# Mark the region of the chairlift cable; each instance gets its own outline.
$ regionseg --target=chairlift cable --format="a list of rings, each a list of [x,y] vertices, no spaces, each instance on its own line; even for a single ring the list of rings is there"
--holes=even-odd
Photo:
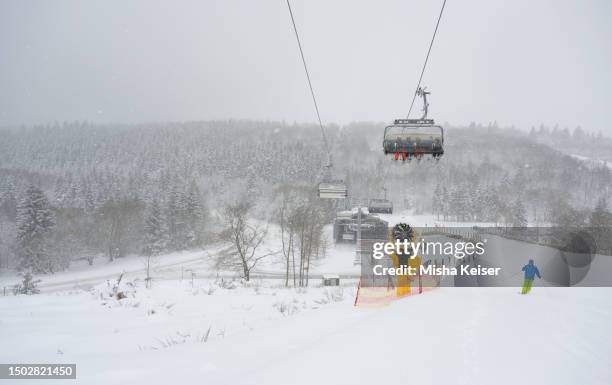
[[[290,0],[286,0],[287,4],[293,27],[297,41],[306,76],[313,101],[318,121],[321,131],[326,152],[328,156],[328,167],[331,167],[331,154],[324,127],[323,127],[318,106],[315,95],[305,58],[300,39],[294,18],[294,17],[290,3]]]
[[[324,177],[324,182],[319,183],[318,188],[318,192],[319,198],[330,199],[345,199],[348,194],[346,186],[342,180],[336,181],[332,180],[332,172],[333,164],[331,151],[321,118],[314,90],[308,69],[305,57],[294,17],[290,2],[290,0],[286,0],[287,5],[295,34],[301,58],[312,98],[321,132],[325,151],[327,155],[326,174]]]
[[[422,69],[417,86],[415,90],[408,114],[407,115],[407,119],[409,119],[417,95],[417,91],[419,90],[421,83],[428,61],[437,32],[445,6],[447,0],[444,0],[439,14],[435,28],[429,47]]]

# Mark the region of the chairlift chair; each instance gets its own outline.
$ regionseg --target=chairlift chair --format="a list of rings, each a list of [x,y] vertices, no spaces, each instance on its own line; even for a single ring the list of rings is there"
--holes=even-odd
[[[343,199],[347,198],[348,194],[347,187],[345,183],[341,180],[335,180],[331,181],[324,181],[318,184],[318,192],[319,198],[324,199]]]
[[[380,213],[392,214],[393,210],[393,206],[392,202],[386,199],[371,199],[368,204],[368,209],[369,213],[375,214]]]
[[[418,87],[416,94],[423,99],[423,116],[419,119],[396,119],[393,124],[386,127],[384,131],[383,144],[383,148],[385,155],[390,154],[394,155],[394,160],[410,160],[414,158],[420,159],[425,155],[431,155],[435,159],[439,159],[444,153],[444,131],[442,126],[436,125],[433,119],[427,119],[429,104],[426,97],[431,93],[424,88]]]
[[[386,127],[384,131],[383,148],[385,155],[394,154],[394,160],[409,160],[413,158],[419,159],[426,155],[432,155],[433,158],[438,159],[444,154],[444,132],[443,127],[435,124],[433,119],[396,119],[393,124]]]

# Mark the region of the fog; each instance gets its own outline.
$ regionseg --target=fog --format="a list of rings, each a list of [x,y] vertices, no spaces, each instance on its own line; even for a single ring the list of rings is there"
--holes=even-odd
[[[0,0],[0,126],[81,120],[96,122],[127,122],[224,119],[268,119],[294,121],[315,121],[315,117],[285,2],[281,0],[249,1],[107,1],[101,2]],[[431,91],[431,113],[438,121],[459,124],[494,121],[525,128],[542,124],[584,128],[612,135],[607,107],[612,106],[612,56],[610,49],[612,3],[604,1],[532,1],[448,0],[423,84]],[[358,120],[387,121],[406,115],[442,1],[355,1],[293,0],[292,4],[324,122],[344,123]]]

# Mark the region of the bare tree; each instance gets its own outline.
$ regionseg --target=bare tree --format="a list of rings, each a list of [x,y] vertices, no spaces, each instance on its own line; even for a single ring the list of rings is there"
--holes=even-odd
[[[281,235],[282,249],[285,265],[285,285],[289,286],[290,269],[292,270],[294,286],[307,286],[310,267],[312,257],[318,257],[325,254],[323,230],[325,223],[325,216],[318,201],[310,195],[308,191],[290,191],[284,190],[277,212]]]
[[[299,259],[298,282],[299,286],[306,286],[308,283],[308,278],[312,255],[318,255],[321,249],[323,236],[324,217],[321,212],[319,207],[314,200],[306,200],[301,206],[297,208],[297,214],[294,222],[297,240],[296,241],[299,254]]]
[[[284,191],[282,197],[281,203],[277,213],[279,220],[281,236],[282,250],[283,257],[285,264],[285,286],[289,286],[290,269],[292,253],[294,246],[294,232],[292,226],[292,219],[290,215],[291,205],[293,198],[290,192]]]
[[[271,252],[261,254],[256,253],[262,244],[267,233],[267,228],[262,228],[261,225],[249,223],[248,216],[252,209],[252,204],[244,200],[242,200],[236,203],[227,204],[223,210],[221,218],[225,226],[225,230],[221,234],[221,238],[231,243],[235,250],[227,256],[219,258],[217,265],[220,266],[234,268],[240,271],[242,278],[249,282],[252,270],[256,267],[257,263],[263,259],[277,253]]]
[[[144,258],[145,274],[145,286],[148,290],[149,289],[151,288],[152,280],[151,271],[153,263],[154,256],[150,254],[146,254]]]

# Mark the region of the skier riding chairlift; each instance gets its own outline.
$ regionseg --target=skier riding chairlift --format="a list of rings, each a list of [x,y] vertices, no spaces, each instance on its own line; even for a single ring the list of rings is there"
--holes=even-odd
[[[396,119],[393,124],[385,128],[383,140],[383,150],[385,154],[393,154],[393,160],[399,160],[401,156],[402,161],[414,159],[420,160],[425,154],[431,154],[434,159],[438,160],[443,154],[444,132],[443,127],[435,124],[433,119],[427,119],[429,104],[426,97],[431,93],[424,88],[419,87],[417,91],[417,95],[423,98],[423,116],[419,119]]]

